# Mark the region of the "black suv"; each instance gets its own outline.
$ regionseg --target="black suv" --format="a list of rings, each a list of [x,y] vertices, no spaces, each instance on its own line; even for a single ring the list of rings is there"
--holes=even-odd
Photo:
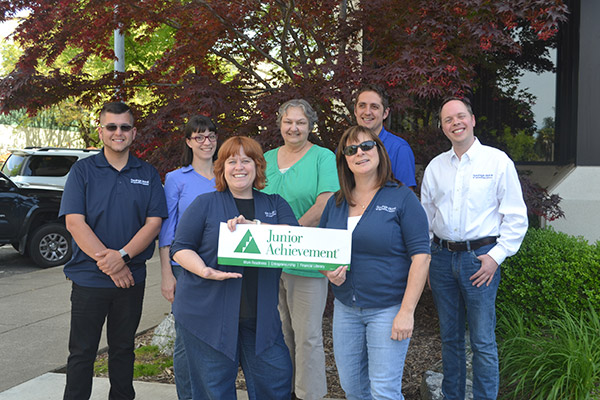
[[[72,256],[72,245],[71,236],[64,225],[64,219],[59,219],[58,214],[63,190],[54,186],[32,185],[25,187],[19,187],[5,175],[0,172],[0,245],[10,244],[23,255],[28,255],[38,266],[45,268],[65,264]]]

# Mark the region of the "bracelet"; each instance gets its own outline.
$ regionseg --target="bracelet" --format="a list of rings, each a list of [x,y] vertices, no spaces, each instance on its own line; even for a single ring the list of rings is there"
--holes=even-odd
[[[258,219],[255,219],[253,220],[256,225],[260,225],[261,223],[262,222]]]

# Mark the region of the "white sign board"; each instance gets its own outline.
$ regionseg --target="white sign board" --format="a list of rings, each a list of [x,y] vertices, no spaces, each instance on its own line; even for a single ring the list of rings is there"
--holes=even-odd
[[[351,255],[351,233],[346,230],[274,225],[238,224],[234,233],[229,230],[226,223],[221,223],[219,233],[218,264],[254,267],[289,268],[312,270],[333,270],[342,265],[350,265]]]

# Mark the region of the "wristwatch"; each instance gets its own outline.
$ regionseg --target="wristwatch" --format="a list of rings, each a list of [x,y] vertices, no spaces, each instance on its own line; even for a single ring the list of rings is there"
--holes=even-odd
[[[131,259],[127,252],[123,249],[123,248],[119,250],[119,252],[125,264],[128,264],[131,260]]]

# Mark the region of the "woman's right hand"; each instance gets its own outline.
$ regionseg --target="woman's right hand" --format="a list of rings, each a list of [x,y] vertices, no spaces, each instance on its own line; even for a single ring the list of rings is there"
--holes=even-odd
[[[207,266],[199,270],[197,274],[201,277],[205,279],[216,280],[220,281],[233,278],[242,278],[242,274],[238,273],[221,271]]]
[[[346,272],[348,268],[347,264],[346,266],[341,266],[339,267],[335,270],[331,271],[327,270],[328,271],[321,270],[320,272],[328,278],[331,283],[337,286],[341,285],[345,282],[346,278]]]
[[[174,299],[176,284],[177,281],[174,275],[171,272],[170,275],[163,274],[161,281],[161,292],[164,298],[171,303],[173,303]]]
[[[221,271],[207,266],[199,255],[195,251],[188,249],[184,249],[176,252],[173,256],[173,260],[187,270],[205,279],[216,280],[220,281],[233,278],[242,278],[242,274],[238,273]]]

